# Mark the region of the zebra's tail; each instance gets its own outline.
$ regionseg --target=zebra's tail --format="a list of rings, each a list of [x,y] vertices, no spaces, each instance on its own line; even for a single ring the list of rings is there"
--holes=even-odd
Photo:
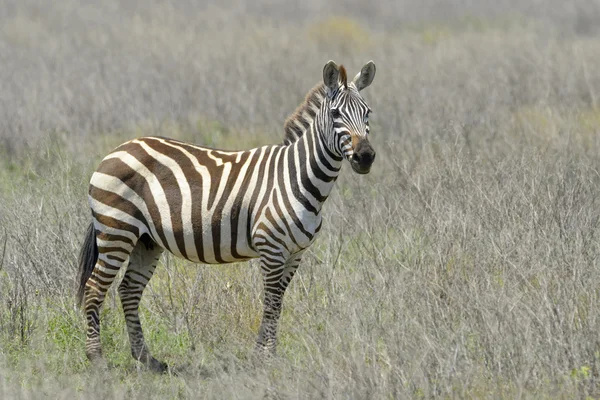
[[[86,283],[92,273],[98,258],[98,249],[96,239],[95,229],[93,223],[90,224],[85,235],[85,240],[80,251],[79,260],[79,286],[77,294],[77,301],[80,306],[82,305]]]

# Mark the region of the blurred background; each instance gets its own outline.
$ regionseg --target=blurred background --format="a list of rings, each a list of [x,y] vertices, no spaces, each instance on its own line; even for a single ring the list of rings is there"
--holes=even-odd
[[[32,398],[42,392],[51,397],[262,398],[265,394],[283,398],[583,398],[600,396],[599,244],[600,204],[600,0],[493,0],[257,1],[83,1],[1,0],[0,5],[0,391],[0,398]],[[182,369],[181,375],[158,377],[137,368],[130,355],[123,317],[113,291],[103,313],[103,345],[111,368],[97,373],[84,356],[84,319],[74,302],[77,254],[90,216],[86,195],[90,176],[102,158],[123,141],[142,135],[162,135],[218,148],[237,149],[282,142],[284,120],[322,78],[322,66],[330,59],[345,65],[353,77],[369,59],[378,66],[374,83],[362,93],[372,109],[371,141],[379,155],[370,175],[358,178],[346,167],[325,209],[324,231],[308,253],[286,297],[282,319],[280,357],[269,367],[254,369],[248,362],[261,315],[260,273],[255,265],[196,266],[165,256],[145,295],[143,321],[148,342],[155,355]]]

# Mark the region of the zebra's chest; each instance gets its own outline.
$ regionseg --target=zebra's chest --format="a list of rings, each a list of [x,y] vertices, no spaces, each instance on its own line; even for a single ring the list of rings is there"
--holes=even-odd
[[[256,222],[253,231],[253,237],[265,236],[273,239],[273,243],[277,243],[281,246],[281,250],[290,254],[296,253],[310,246],[314,241],[321,228],[322,220],[321,212],[315,213],[301,207],[291,207],[283,209],[275,205],[270,205],[266,207],[261,216]]]
[[[299,220],[302,224],[303,228],[306,233],[307,240],[302,242],[303,248],[305,248],[312,244],[321,228],[322,222],[322,216],[320,212],[316,214],[304,209],[300,214]]]
[[[300,220],[302,223],[303,228],[302,233],[296,237],[297,245],[293,253],[305,249],[311,245],[315,240],[321,228],[322,224],[322,217],[320,212],[317,214],[310,213],[309,211],[304,210],[303,214],[304,214]]]

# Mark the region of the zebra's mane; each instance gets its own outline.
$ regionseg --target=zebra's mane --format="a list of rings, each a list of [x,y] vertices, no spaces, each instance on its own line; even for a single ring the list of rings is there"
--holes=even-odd
[[[304,100],[290,116],[286,120],[284,124],[284,129],[285,133],[284,138],[284,144],[288,145],[298,140],[307,130],[317,114],[326,95],[326,89],[324,83],[319,83],[309,91]]]

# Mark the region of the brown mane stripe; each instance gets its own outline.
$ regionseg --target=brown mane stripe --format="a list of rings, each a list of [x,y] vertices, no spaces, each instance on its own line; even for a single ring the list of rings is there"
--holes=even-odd
[[[309,91],[304,100],[286,120],[284,124],[284,129],[285,133],[284,138],[284,144],[290,144],[298,140],[305,132],[314,118],[319,109],[326,94],[325,87],[323,83],[318,84]],[[311,119],[306,119],[305,115],[310,118]]]
[[[342,83],[345,89],[348,89],[347,78],[347,73],[345,67],[342,65],[340,65],[339,70],[339,79],[341,83]]]

